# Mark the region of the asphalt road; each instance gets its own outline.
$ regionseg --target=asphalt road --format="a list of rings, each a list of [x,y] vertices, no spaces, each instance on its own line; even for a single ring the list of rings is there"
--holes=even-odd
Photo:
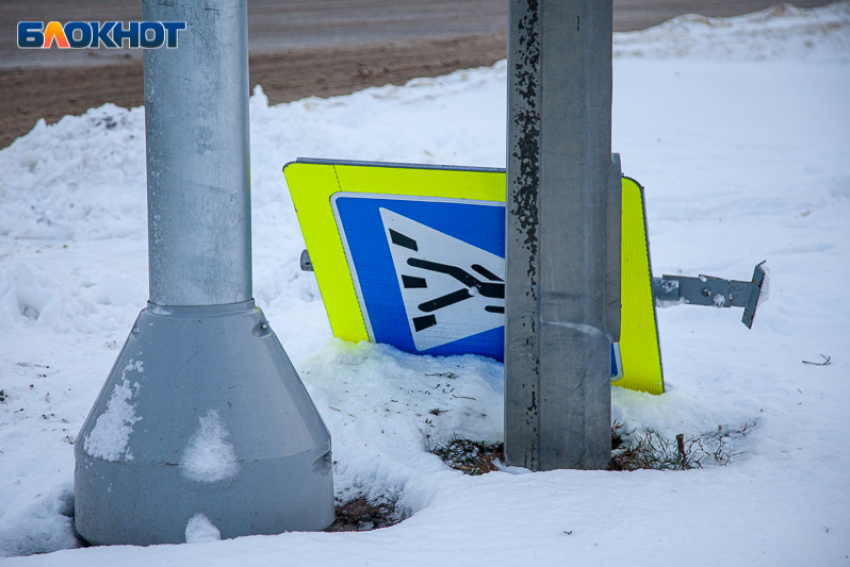
[[[401,84],[413,78],[445,74],[454,70],[492,64],[506,56],[507,0],[248,0],[251,84],[261,83],[272,104],[311,96],[343,95],[372,85]],[[1,0],[0,5],[0,148],[29,131],[40,117],[51,123],[68,114],[80,114],[107,101],[126,107],[143,105],[142,64],[139,50],[59,50],[19,50],[16,43],[17,21],[140,20],[141,1],[111,0]],[[685,13],[698,13],[709,16],[733,16],[763,9],[775,3],[771,0],[614,0],[614,27],[617,32],[643,29]],[[830,0],[795,0],[796,6],[807,7],[829,4]]]

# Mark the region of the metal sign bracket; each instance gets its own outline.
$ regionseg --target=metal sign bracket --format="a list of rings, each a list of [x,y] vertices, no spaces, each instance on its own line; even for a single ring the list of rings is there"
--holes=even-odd
[[[659,278],[653,278],[653,292],[657,305],[662,306],[681,303],[696,305],[722,307],[744,307],[742,322],[751,329],[766,275],[764,268],[765,260],[755,266],[752,281],[746,282],[701,275],[697,277],[670,275],[664,275]]]

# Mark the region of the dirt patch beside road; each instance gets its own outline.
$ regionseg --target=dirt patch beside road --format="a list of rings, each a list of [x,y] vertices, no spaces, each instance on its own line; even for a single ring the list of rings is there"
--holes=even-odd
[[[271,104],[296,100],[310,96],[327,97],[351,93],[368,87],[390,84],[400,85],[414,78],[439,76],[460,69],[491,65],[506,56],[506,33],[420,40],[384,44],[337,45],[328,47],[295,49],[272,53],[251,53],[250,58],[250,85],[261,84]],[[0,116],[0,148],[8,146],[18,137],[28,132],[40,117],[52,124],[67,114],[77,115],[108,102],[124,107],[140,106],[144,104],[142,61],[135,57],[114,63],[84,66],[0,69],[0,99],[4,107]]]
[[[250,55],[250,85],[261,84],[271,104],[313,96],[326,97],[347,94],[369,87],[390,84],[399,85],[418,77],[436,77],[460,69],[488,66],[506,57],[507,41],[506,32],[493,34],[433,39],[423,39],[380,45],[335,46],[316,49],[295,50],[279,53],[260,53]]]

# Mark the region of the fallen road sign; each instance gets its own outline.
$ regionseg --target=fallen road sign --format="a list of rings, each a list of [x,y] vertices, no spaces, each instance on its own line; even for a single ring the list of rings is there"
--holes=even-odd
[[[390,344],[408,352],[433,355],[476,354],[503,360],[504,340],[505,170],[379,163],[301,159],[285,166],[284,171],[309,254],[301,260],[314,270],[334,335],[349,341],[366,340]],[[641,187],[635,181],[623,177],[622,324],[620,343],[611,345],[612,384],[660,395],[664,390]]]

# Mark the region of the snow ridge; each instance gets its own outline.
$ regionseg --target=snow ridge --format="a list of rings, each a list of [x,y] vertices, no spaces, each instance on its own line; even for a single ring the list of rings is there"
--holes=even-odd
[[[614,34],[614,57],[658,58],[687,57],[718,60],[765,60],[809,58],[847,61],[850,56],[850,2],[844,1],[819,8],[803,9],[784,3],[755,13],[733,18],[715,18],[694,14],[683,15],[646,30]]]

